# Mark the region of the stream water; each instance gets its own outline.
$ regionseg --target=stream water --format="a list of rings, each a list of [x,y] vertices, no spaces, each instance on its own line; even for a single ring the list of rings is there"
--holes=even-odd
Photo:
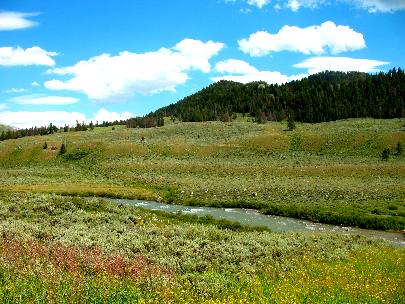
[[[200,216],[209,215],[216,219],[224,219],[238,222],[246,226],[265,226],[275,232],[324,232],[354,235],[362,235],[367,237],[387,240],[398,246],[405,246],[405,235],[400,233],[396,233],[350,227],[330,225],[291,218],[261,214],[260,212],[250,209],[228,208],[202,207],[192,207],[188,206],[167,204],[151,201],[116,199],[110,199],[110,201],[133,205],[146,209],[153,210],[158,210],[166,212],[179,212],[187,214],[194,214]]]

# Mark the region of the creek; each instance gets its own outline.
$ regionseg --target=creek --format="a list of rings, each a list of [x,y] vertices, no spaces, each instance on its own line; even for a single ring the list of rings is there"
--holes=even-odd
[[[360,235],[376,239],[383,239],[388,241],[397,246],[405,246],[405,235],[400,233],[380,231],[376,230],[363,229],[352,227],[332,225],[312,222],[293,218],[268,215],[264,215],[256,210],[237,208],[196,207],[187,206],[181,205],[167,204],[151,201],[116,199],[109,199],[109,201],[132,205],[149,210],[157,210],[167,212],[189,214],[194,214],[200,216],[204,216],[209,215],[216,219],[224,219],[237,222],[243,225],[252,227],[263,226],[268,228],[275,232],[303,232],[336,233],[350,235]]]

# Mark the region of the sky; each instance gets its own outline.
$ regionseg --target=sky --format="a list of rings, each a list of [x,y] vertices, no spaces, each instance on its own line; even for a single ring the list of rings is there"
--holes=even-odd
[[[53,124],[58,126],[75,125],[76,121],[83,122],[110,121],[143,115],[184,98],[215,82],[224,79],[245,83],[258,80],[280,84],[299,79],[324,70],[347,71],[359,71],[371,73],[386,72],[394,67],[405,68],[405,0],[173,0],[169,1],[157,0],[57,0],[0,0],[0,123],[20,128]]]

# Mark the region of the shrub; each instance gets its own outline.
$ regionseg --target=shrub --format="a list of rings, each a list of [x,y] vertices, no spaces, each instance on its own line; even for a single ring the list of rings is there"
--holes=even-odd
[[[66,153],[67,151],[66,146],[63,142],[62,144],[59,152],[59,155],[62,155]]]
[[[46,141],[43,146],[43,148],[44,150],[48,148],[48,145]]]
[[[387,161],[389,158],[390,154],[390,150],[391,149],[387,148],[383,150],[381,154],[381,156],[382,160]]]
[[[399,155],[398,156],[402,154],[403,149],[401,144],[402,143],[398,142],[395,150],[395,155]]]
[[[295,122],[292,115],[289,115],[287,121],[287,126],[289,131],[293,131],[296,127]]]

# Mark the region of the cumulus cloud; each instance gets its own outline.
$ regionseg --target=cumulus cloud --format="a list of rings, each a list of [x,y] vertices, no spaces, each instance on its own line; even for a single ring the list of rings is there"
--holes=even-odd
[[[54,66],[55,62],[52,57],[56,56],[58,53],[47,51],[37,46],[35,46],[30,48],[24,49],[20,47],[0,47],[0,66],[24,66],[35,65]]]
[[[4,12],[0,12],[0,31],[16,30],[20,29],[29,28],[37,25],[37,23],[27,18],[39,15],[36,13],[30,13],[12,12],[6,11]]]
[[[49,80],[44,83],[45,87],[52,90],[68,90],[82,92],[93,100],[114,101],[118,99],[127,98],[135,93],[152,94],[164,91],[174,91],[177,86],[183,84],[189,79],[188,72],[192,70],[197,70],[207,73],[212,69],[209,60],[223,48],[224,44],[211,41],[206,42],[190,39],[184,39],[172,48],[162,48],[156,51],[138,54],[126,51],[122,52],[115,56],[104,54],[79,62],[74,66],[52,69],[47,73],[60,75],[71,76],[69,80]]]
[[[217,63],[216,68],[217,71],[226,75],[210,78],[215,82],[223,80],[233,81],[243,83],[247,83],[255,81],[264,81],[270,84],[282,84],[294,80],[298,80],[303,78],[307,76],[306,74],[302,74],[289,76],[283,74],[277,71],[261,71],[252,66],[248,63],[244,61],[234,59],[230,59]]]
[[[30,94],[32,95],[27,95],[15,97],[10,99],[9,101],[12,102],[24,105],[65,105],[74,104],[79,102],[79,99],[73,97],[53,96],[47,96],[36,94]]]
[[[294,65],[294,67],[299,68],[303,68],[307,69],[309,74],[312,74],[328,70],[331,71],[340,71],[344,72],[355,71],[371,73],[381,71],[380,66],[389,64],[389,62],[375,60],[363,59],[356,59],[348,57],[313,57]]]
[[[366,47],[365,41],[362,34],[353,30],[348,26],[337,25],[329,20],[320,25],[316,25],[303,28],[285,25],[278,33],[272,34],[264,31],[260,31],[253,34],[247,39],[238,40],[240,50],[253,56],[265,56],[272,52],[288,51],[299,52],[306,54],[321,54],[325,53],[327,49],[333,54],[361,49]]]
[[[37,82],[35,81],[31,83],[31,86],[36,87],[37,87],[41,85]]]
[[[94,119],[91,120],[100,122],[107,121],[111,122],[116,121],[125,120],[130,118],[134,116],[131,112],[124,112],[120,113],[116,112],[109,112],[108,110],[104,109],[100,109],[96,114],[95,112]]]
[[[68,125],[72,126],[76,124],[76,121],[86,121],[86,118],[84,114],[77,112],[55,111],[31,112],[26,111],[22,111],[16,112],[7,111],[5,112],[0,112],[0,123],[18,128],[28,128],[36,126],[45,126],[51,123],[57,126],[61,126]]]
[[[223,74],[227,73],[236,74],[243,74],[256,73],[257,71],[258,70],[245,61],[241,60],[233,59],[227,59],[229,60],[222,61],[217,63],[215,69],[219,72]]]
[[[131,112],[116,113],[118,112],[110,112],[104,109],[100,109],[93,117],[86,117],[86,115],[78,112],[56,111],[31,112],[25,111],[18,111],[14,112],[8,111],[4,112],[0,112],[0,123],[18,128],[28,128],[36,126],[45,126],[51,123],[56,126],[61,127],[66,125],[75,126],[77,121],[89,123],[91,121],[96,122],[122,120],[128,119],[133,116]]]

